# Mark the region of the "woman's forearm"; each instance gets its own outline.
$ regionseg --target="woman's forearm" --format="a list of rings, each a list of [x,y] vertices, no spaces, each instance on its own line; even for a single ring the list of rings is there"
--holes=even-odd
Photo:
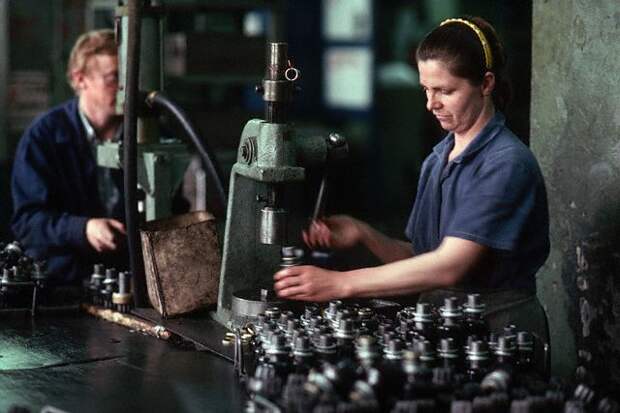
[[[361,223],[361,236],[360,243],[365,246],[368,250],[384,263],[390,263],[412,257],[414,253],[411,243],[391,238],[376,230],[367,224],[365,223]]]
[[[365,268],[344,273],[342,280],[346,296],[355,297],[374,297],[406,295],[434,289],[448,287],[457,283],[481,258],[487,248],[473,242],[456,238],[447,238],[436,250],[413,257],[393,262],[377,267]]]

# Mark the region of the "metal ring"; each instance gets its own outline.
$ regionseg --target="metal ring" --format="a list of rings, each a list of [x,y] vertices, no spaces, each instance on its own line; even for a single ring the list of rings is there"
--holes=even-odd
[[[300,72],[298,69],[291,67],[286,69],[284,74],[286,79],[291,82],[295,81],[299,78]],[[293,74],[293,76],[290,75],[291,71]]]

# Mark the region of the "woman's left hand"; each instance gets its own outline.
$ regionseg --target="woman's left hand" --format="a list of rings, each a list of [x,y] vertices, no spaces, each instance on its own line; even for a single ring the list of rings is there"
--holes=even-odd
[[[343,274],[339,272],[326,270],[318,267],[305,265],[307,266],[295,266],[286,268],[278,272],[274,276],[274,288],[278,296],[284,298],[293,300],[314,301],[327,301],[346,297],[345,286]]]

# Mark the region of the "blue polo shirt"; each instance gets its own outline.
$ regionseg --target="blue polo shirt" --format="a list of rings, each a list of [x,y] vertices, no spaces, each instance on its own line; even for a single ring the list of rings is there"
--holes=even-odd
[[[436,249],[444,237],[449,236],[466,239],[491,248],[493,252],[488,258],[462,280],[461,287],[475,289],[497,289],[514,288],[535,291],[535,274],[545,261],[549,253],[549,219],[545,185],[539,166],[533,154],[505,125],[505,117],[498,112],[458,157],[448,163],[448,156],[454,144],[454,136],[452,132],[436,145],[423,164],[415,202],[405,232],[406,236],[411,240],[416,255]]]

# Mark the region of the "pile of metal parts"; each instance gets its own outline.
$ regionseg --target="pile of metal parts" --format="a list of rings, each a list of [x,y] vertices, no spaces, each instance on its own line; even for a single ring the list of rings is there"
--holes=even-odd
[[[0,269],[2,276],[0,283],[0,309],[10,309],[29,308],[33,315],[36,311],[41,290],[45,287],[47,277],[43,270],[43,262],[35,262],[32,258],[25,254],[21,245],[16,241],[6,244],[0,243]]]
[[[91,304],[124,313],[129,313],[132,306],[133,300],[130,283],[131,281],[131,272],[119,272],[114,268],[108,268],[104,270],[103,264],[95,264],[91,278],[86,280],[84,285],[86,301]]]
[[[556,380],[548,380],[544,367],[535,357],[536,346],[542,345],[530,332],[522,331],[511,325],[498,332],[489,331],[482,315],[484,307],[477,294],[471,294],[463,306],[454,298],[446,299],[443,307],[436,309],[426,302],[387,313],[371,307],[334,301],[324,307],[314,304],[306,305],[301,315],[272,306],[259,316],[255,322],[235,330],[235,368],[244,381],[250,396],[247,407],[247,412],[377,412],[619,412],[618,403],[609,397],[602,397],[584,383],[572,388]]]

